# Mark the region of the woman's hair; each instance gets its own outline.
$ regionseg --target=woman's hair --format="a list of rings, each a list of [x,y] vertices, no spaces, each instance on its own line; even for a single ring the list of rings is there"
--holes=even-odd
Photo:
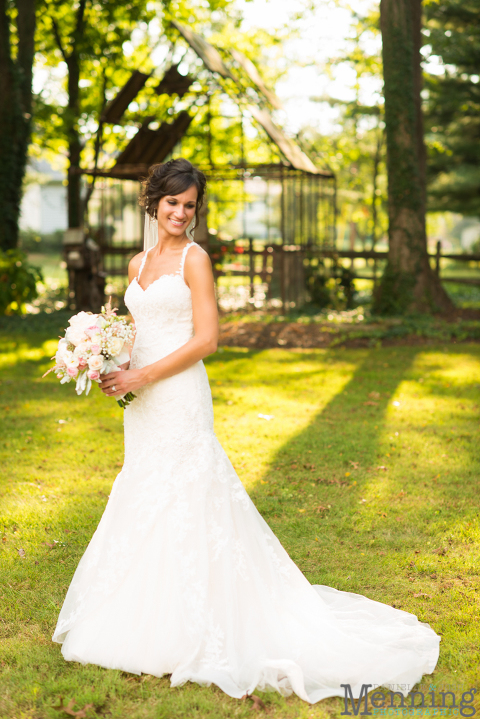
[[[156,218],[158,204],[162,197],[180,195],[192,186],[196,187],[198,192],[195,219],[195,227],[197,224],[198,212],[202,205],[204,200],[206,181],[205,175],[187,160],[182,158],[177,158],[164,163],[154,165],[149,168],[148,177],[142,181],[143,188],[139,200],[140,204],[151,217]]]

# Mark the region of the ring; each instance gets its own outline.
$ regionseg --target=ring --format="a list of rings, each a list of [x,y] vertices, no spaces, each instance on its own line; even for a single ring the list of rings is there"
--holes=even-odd
[[[117,391],[116,390],[115,386],[112,386],[112,387],[113,392]]]

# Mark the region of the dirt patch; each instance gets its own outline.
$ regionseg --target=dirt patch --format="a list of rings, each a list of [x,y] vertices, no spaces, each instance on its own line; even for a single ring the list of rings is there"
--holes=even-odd
[[[317,323],[279,322],[266,323],[260,322],[227,322],[220,325],[219,346],[244,347],[255,349],[280,348],[325,348],[338,345],[354,348],[369,347],[380,344],[384,346],[405,345],[414,346],[445,342],[454,344],[460,341],[454,337],[448,338],[440,336],[434,337],[426,337],[419,334],[403,334],[399,336],[392,336],[387,332],[382,336],[384,328],[380,325],[363,325],[359,327],[340,327]],[[468,341],[480,341],[476,338],[464,339]]]

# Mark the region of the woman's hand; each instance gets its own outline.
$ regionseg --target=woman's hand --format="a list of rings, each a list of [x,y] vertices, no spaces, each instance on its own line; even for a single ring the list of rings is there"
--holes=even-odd
[[[119,370],[102,376],[100,387],[102,391],[106,396],[117,397],[121,397],[130,392],[134,392],[146,383],[142,369],[124,370]]]

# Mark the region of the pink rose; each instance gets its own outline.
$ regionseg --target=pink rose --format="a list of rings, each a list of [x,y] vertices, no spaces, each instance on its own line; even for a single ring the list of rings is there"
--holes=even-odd
[[[83,358],[79,358],[79,368],[82,369],[86,367],[87,365],[87,361]]]
[[[100,378],[100,374],[98,371],[94,370],[89,370],[87,373],[88,378],[93,381],[95,381],[99,379]]]
[[[73,366],[69,366],[67,369],[67,373],[69,376],[73,378],[77,376],[78,372],[78,368]]]
[[[88,362],[89,368],[92,370],[98,371],[101,370],[104,363],[104,357],[101,355],[93,355],[89,358]]]
[[[101,347],[97,344],[92,344],[90,350],[91,348],[91,352],[95,355],[99,355],[101,350]]]

